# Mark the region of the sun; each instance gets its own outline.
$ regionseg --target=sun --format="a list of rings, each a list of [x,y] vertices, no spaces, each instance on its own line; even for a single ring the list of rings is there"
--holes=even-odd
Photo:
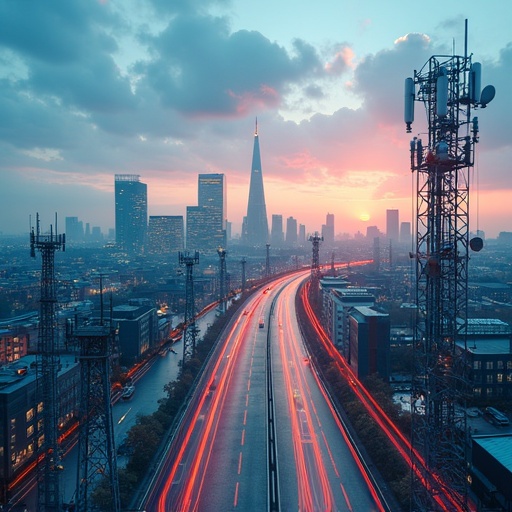
[[[359,219],[362,221],[368,221],[370,219],[370,215],[367,213],[364,212],[359,215]]]

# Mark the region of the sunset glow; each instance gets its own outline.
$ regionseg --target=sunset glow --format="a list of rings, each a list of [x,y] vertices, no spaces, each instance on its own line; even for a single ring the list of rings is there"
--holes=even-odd
[[[6,3],[0,13],[0,33],[9,34],[0,40],[0,77],[3,82],[0,115],[6,128],[0,131],[0,201],[9,214],[0,218],[0,235],[27,233],[29,216],[38,210],[43,218],[75,216],[106,233],[114,227],[114,174],[137,174],[148,187],[148,215],[186,215],[186,207],[197,203],[197,174],[224,173],[227,181],[227,214],[235,235],[239,234],[247,207],[254,121],[257,116],[268,215],[292,216],[311,233],[320,230],[328,211],[336,216],[336,234],[364,232],[368,221],[385,231],[385,209],[399,208],[401,221],[411,222],[412,180],[409,157],[410,138],[425,133],[426,119],[418,103],[412,134],[406,134],[403,118],[403,81],[433,55],[460,52],[464,44],[464,17],[469,20],[468,45],[474,60],[482,63],[482,85],[493,84],[498,94],[490,107],[478,112],[480,129],[471,194],[471,230],[482,229],[489,238],[511,229],[512,205],[507,199],[512,192],[508,162],[512,156],[507,124],[512,105],[504,92],[512,86],[508,63],[512,52],[507,22],[512,6],[503,6],[504,14],[498,17],[474,4],[467,4],[462,15],[459,5],[433,0],[430,17],[417,16],[403,5],[399,16],[385,4],[372,0],[346,10],[340,3],[329,0],[320,10],[315,3],[272,2],[205,2],[201,7],[149,2],[142,8],[133,0],[121,3],[78,1],[75,11],[60,0],[51,8],[37,3],[29,20],[19,2]],[[68,30],[77,23],[81,30]]]

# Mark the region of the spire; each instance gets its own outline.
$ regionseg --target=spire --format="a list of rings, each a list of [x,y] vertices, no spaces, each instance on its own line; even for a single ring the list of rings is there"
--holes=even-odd
[[[258,131],[257,130],[257,117],[256,122],[250,184],[247,213],[246,236],[246,243],[253,246],[262,246],[266,244],[268,240],[268,226],[262,174]]]

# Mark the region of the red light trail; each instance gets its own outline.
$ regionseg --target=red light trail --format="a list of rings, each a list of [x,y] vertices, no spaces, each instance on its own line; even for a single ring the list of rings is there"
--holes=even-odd
[[[453,493],[444,483],[439,476],[426,468],[424,459],[418,451],[413,448],[410,442],[400,431],[357,378],[350,367],[334,346],[314,313],[308,300],[309,281],[301,290],[301,299],[309,321],[314,328],[323,347],[335,363],[341,375],[352,384],[352,389],[369,414],[376,422],[412,470],[427,489],[434,492],[430,479],[436,482],[442,492],[433,497],[443,511],[459,511],[464,512],[462,505],[453,497]],[[412,453],[421,466],[415,464],[410,454]],[[424,478],[424,472],[429,475],[429,479]]]

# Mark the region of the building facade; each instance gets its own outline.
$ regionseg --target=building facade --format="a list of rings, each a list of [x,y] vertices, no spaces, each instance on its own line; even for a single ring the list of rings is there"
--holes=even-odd
[[[331,246],[334,244],[335,230],[335,225],[334,223],[335,219],[334,214],[327,213],[326,218],[326,223],[322,227],[322,236],[326,245]]]
[[[378,373],[381,378],[388,381],[390,373],[390,322],[389,315],[366,306],[356,306],[351,309],[349,315],[349,346],[348,361],[358,379],[364,379],[370,375]]]
[[[273,214],[272,216],[271,233],[271,237],[270,242],[273,247],[282,247],[284,242],[283,221],[283,216],[279,214]]]
[[[286,233],[285,242],[288,247],[293,247],[297,246],[298,240],[298,231],[297,220],[292,217],[288,217],[286,224]]]
[[[473,399],[485,401],[508,399],[512,398],[512,329],[508,324],[498,319],[481,319],[474,318],[468,319],[467,332],[467,338],[465,342],[457,341],[457,350],[459,354],[465,353],[464,359],[467,365],[467,376],[473,391]]]
[[[116,244],[120,249],[129,253],[142,253],[146,242],[147,226],[147,185],[140,181],[140,176],[136,175],[115,175],[115,216]]]
[[[198,179],[198,206],[187,206],[186,233],[186,248],[190,251],[197,251],[203,254],[214,255],[219,247],[225,248],[227,244],[226,229],[226,183],[224,174],[199,174]]]
[[[118,306],[113,308],[112,319],[118,329],[119,363],[122,366],[130,367],[137,363],[153,349],[157,348],[159,341],[158,320],[156,308],[148,305],[142,305],[135,303]]]
[[[399,209],[387,209],[386,212],[386,237],[390,240],[397,242],[399,241]]]
[[[42,418],[44,404],[37,401],[36,356],[27,356],[4,367],[0,371],[0,503],[6,503],[9,498],[9,485],[35,461],[38,444],[40,447],[44,436]],[[59,418],[57,423],[63,434],[70,423],[77,418],[80,378],[80,368],[74,356],[61,356],[59,369],[57,377]]]
[[[184,225],[183,216],[150,216],[148,227],[148,249],[150,253],[157,254],[176,254],[184,249]]]

